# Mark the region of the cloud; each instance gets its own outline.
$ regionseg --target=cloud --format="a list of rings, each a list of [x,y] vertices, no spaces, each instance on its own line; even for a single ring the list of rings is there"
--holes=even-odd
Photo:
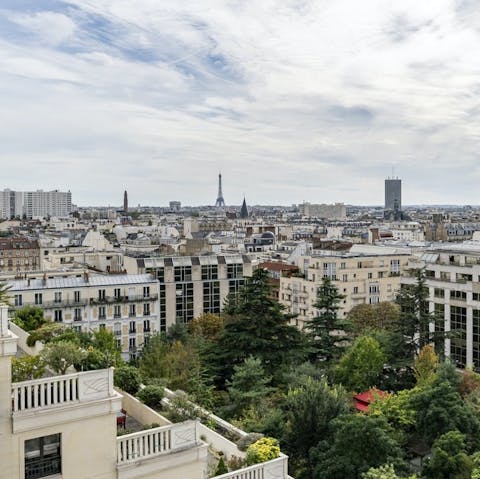
[[[469,19],[477,10],[475,3],[440,0],[428,6],[413,0],[400,2],[336,0],[241,1],[218,2],[188,0],[163,4],[154,0],[52,0],[39,2],[4,2],[0,15],[0,84],[5,100],[0,103],[2,163],[14,166],[4,171],[4,188],[69,188],[77,204],[119,203],[126,187],[134,203],[165,205],[172,197],[186,204],[211,204],[215,200],[217,171],[222,169],[226,202],[239,205],[245,192],[250,203],[346,202],[361,204],[382,204],[384,179],[394,162],[405,183],[405,203],[447,202],[476,203],[475,182],[462,181],[460,171],[475,171],[480,125],[477,100],[480,89],[480,33]]]

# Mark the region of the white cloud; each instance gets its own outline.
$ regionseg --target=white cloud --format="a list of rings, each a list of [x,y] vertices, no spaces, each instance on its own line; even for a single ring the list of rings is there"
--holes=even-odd
[[[480,88],[480,35],[454,0],[439,0],[429,5],[410,0],[401,2],[338,0],[203,2],[186,1],[164,3],[153,0],[73,0],[57,11],[3,11],[4,21],[9,21],[10,35],[0,35],[0,84],[8,99],[0,104],[0,119],[6,120],[0,139],[4,146],[0,161],[16,160],[16,166],[4,176],[5,188],[25,181],[26,165],[42,165],[40,172],[29,179],[32,187],[62,187],[72,189],[74,200],[82,204],[120,202],[124,187],[143,204],[164,204],[173,197],[188,203],[213,203],[217,170],[222,168],[226,201],[239,204],[245,191],[249,202],[287,204],[304,200],[382,204],[384,177],[394,162],[406,183],[405,202],[476,202],[475,184],[461,180],[466,171],[476,172],[476,153],[480,131],[477,99]]]

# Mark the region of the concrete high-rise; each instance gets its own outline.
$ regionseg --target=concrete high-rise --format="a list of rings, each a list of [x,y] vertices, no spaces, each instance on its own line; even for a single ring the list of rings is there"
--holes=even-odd
[[[127,214],[128,214],[128,194],[126,190],[124,192],[123,209],[124,213]]]
[[[389,178],[385,180],[385,210],[401,211],[402,207],[401,198],[401,179],[395,178]]]

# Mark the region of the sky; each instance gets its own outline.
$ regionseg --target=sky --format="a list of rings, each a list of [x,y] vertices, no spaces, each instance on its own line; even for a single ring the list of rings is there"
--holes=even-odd
[[[124,189],[128,190],[130,205],[165,205],[172,199],[187,205],[214,204],[217,194],[217,174],[222,171],[225,203],[239,206],[245,194],[248,204],[347,203],[361,205],[381,205],[384,200],[384,179],[393,174],[403,179],[403,204],[480,204],[480,3],[476,0],[361,0],[0,0],[0,140],[1,188],[71,190],[73,202],[79,205],[122,205]]]

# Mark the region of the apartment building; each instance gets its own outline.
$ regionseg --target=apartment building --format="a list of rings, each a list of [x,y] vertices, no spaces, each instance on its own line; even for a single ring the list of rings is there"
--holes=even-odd
[[[228,294],[237,292],[244,285],[244,276],[251,276],[252,266],[250,259],[245,255],[237,254],[233,255],[219,255],[137,258],[124,256],[124,265],[128,272],[140,274],[151,273],[158,281],[160,303],[159,304],[160,330],[164,331],[170,326],[178,322],[186,323],[204,313],[220,313]]]
[[[77,276],[65,277],[54,276],[50,278],[45,275],[40,279],[9,280],[12,309],[18,309],[26,305],[33,305],[43,308],[45,317],[51,321],[68,325],[80,331],[93,331],[103,328],[113,332],[122,351],[122,357],[127,360],[136,356],[150,335],[160,330],[159,311],[159,284],[150,274],[132,275],[123,274],[117,275],[96,275],[85,273]]]
[[[299,205],[299,211],[302,216],[309,217],[325,218],[334,219],[346,219],[346,207],[343,203],[327,204],[312,204],[305,202]]]
[[[429,310],[444,321],[438,327],[442,330],[452,332],[451,337],[445,339],[445,356],[450,358],[460,367],[472,367],[480,371],[480,245],[468,244],[445,245],[431,249],[412,258],[409,267],[425,269],[426,279],[426,284],[429,289]],[[402,279],[402,284],[413,284],[416,278],[406,277]],[[432,323],[430,327],[433,332],[436,326]]]
[[[0,192],[0,218],[6,218],[25,217],[29,219],[37,217],[64,217],[69,215],[72,210],[72,201],[71,192],[62,192],[58,190],[48,191],[38,190],[36,191],[22,192],[6,189]]]
[[[285,305],[288,312],[299,315],[290,321],[302,329],[309,320],[317,315],[318,311],[313,305],[316,301],[318,288],[325,277],[331,279],[341,294],[345,295],[339,313],[339,317],[345,317],[351,308],[359,304],[373,304],[384,301],[393,301],[400,286],[400,275],[406,270],[410,253],[390,253],[369,254],[346,252],[326,252],[316,255],[302,256],[298,264],[305,277],[280,277],[279,301]]]
[[[174,479],[178,477],[204,479],[207,468],[207,445],[200,438],[200,424],[196,420],[173,424],[169,423],[131,397],[124,398],[113,388],[113,368],[55,376],[15,383],[11,379],[11,360],[17,353],[17,342],[23,344],[22,340],[8,328],[7,306],[0,304],[0,479],[26,479],[53,478],[84,479],[88,478],[107,479]],[[128,413],[137,415],[138,420],[144,415],[157,415],[162,426],[117,437],[117,416],[122,408],[127,408]],[[268,462],[260,471],[269,467]],[[270,476],[286,478],[286,473],[282,476]]]
[[[38,240],[32,240],[22,237],[12,237],[10,238],[0,238],[0,273],[9,273],[16,274],[29,271],[37,271],[40,267],[40,248]]]

